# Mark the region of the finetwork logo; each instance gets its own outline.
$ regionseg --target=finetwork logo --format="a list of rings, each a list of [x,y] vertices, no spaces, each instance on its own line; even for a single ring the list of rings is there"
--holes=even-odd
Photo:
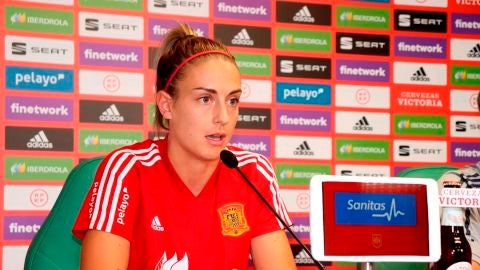
[[[264,136],[242,135],[233,135],[230,144],[234,146],[239,147],[243,149],[264,155],[268,158],[271,154],[271,147],[270,136]]]
[[[271,14],[271,2],[268,0],[260,0],[253,2],[245,2],[241,3],[234,1],[230,0],[227,0],[216,3],[216,8],[214,12],[214,17],[219,17],[235,19],[258,20],[266,21],[270,20]]]
[[[9,119],[30,120],[51,121],[61,121],[65,122],[69,121],[73,121],[73,101],[69,99],[35,98],[27,97],[6,96],[6,108],[10,108],[6,113],[6,118]]]
[[[373,61],[361,61],[351,60],[337,59],[337,69],[336,71],[337,79],[342,80],[350,80],[368,81],[389,82],[389,62]]]
[[[452,23],[451,27],[452,29],[452,33],[471,34],[480,34],[480,22],[478,19],[478,14],[453,13],[452,14]]]
[[[420,58],[429,58],[446,59],[446,49],[447,47],[445,38],[428,38],[406,37],[395,37],[395,55],[400,56]]]
[[[304,110],[300,111],[294,110],[285,110],[279,109],[276,114],[277,116],[276,127],[280,130],[298,130],[307,131],[329,131],[331,126],[330,121],[331,121],[330,112],[314,111],[310,111]]]
[[[477,162],[480,158],[480,148],[478,144],[479,143],[471,142],[452,142],[451,149],[452,149],[451,154],[451,158],[453,162],[464,162],[473,164],[473,163]]]

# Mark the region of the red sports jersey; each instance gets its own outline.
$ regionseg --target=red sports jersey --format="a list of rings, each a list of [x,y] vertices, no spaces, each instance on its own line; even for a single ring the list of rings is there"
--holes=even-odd
[[[88,229],[100,230],[122,236],[130,241],[129,269],[153,269],[157,270],[184,269],[247,269],[251,239],[256,236],[281,229],[282,225],[268,209],[236,170],[229,168],[220,161],[215,171],[201,192],[195,197],[177,175],[167,156],[166,139],[155,141],[149,140],[119,149],[109,154],[102,162],[97,172],[96,177],[81,209],[73,230],[75,236],[82,240]],[[284,204],[278,193],[278,186],[272,166],[264,156],[229,146],[228,149],[236,155],[239,161],[239,168],[248,177],[287,224],[291,224]]]

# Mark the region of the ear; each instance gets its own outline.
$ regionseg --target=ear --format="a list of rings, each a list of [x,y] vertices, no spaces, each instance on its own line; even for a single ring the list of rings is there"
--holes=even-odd
[[[166,92],[164,91],[158,91],[156,94],[156,104],[164,119],[171,119],[172,115],[172,111],[173,101],[172,97]]]

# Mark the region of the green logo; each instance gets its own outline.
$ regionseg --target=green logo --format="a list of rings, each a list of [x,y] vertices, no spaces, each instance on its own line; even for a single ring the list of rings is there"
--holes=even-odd
[[[80,148],[79,146],[81,152],[109,152],[113,150],[123,146],[132,144],[143,140],[143,133],[139,131],[121,131],[99,130],[80,130]]]
[[[39,158],[33,157],[7,157],[5,161],[5,179],[12,180],[59,180],[64,181],[73,167],[73,163],[72,159],[66,158],[47,158],[43,157]]]
[[[329,165],[307,164],[288,164],[276,163],[276,172],[277,178],[280,184],[304,185],[308,185],[310,183],[310,179],[315,175],[321,174],[323,175],[327,174],[331,174],[331,169]]]
[[[277,29],[276,38],[276,44],[278,49],[286,49],[303,51],[326,52],[331,52],[331,32],[309,31],[304,30],[284,29]]]
[[[73,34],[73,12],[52,10],[28,8],[12,6],[7,6],[5,15],[6,25],[7,29],[24,30],[38,32],[42,32],[64,34]]]
[[[390,29],[390,16],[389,9],[368,8],[337,6],[336,11],[336,22],[337,26],[346,27],[372,28],[375,29]]]
[[[452,68],[451,77],[451,81],[452,85],[477,86],[480,86],[480,67],[478,66],[457,66],[453,65]]]
[[[131,10],[135,10],[139,11],[143,9],[143,0],[79,0],[80,6],[110,8],[114,9]]]
[[[235,59],[236,57],[236,62],[239,68],[242,75],[250,75],[267,76],[271,76],[271,55],[254,54],[248,54],[234,53]]]
[[[444,116],[424,115],[395,115],[394,120],[395,129],[395,134],[402,135],[446,135],[446,120]]]
[[[389,140],[372,140],[350,139],[336,139],[336,158],[340,160],[389,160],[390,155],[389,148]]]
[[[149,104],[148,107],[148,123],[153,126],[154,124],[155,118],[156,104]]]

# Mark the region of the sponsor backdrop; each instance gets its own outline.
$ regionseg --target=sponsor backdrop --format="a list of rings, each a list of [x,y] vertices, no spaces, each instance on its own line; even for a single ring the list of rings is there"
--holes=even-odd
[[[1,105],[0,154],[1,186],[0,237],[2,269],[21,269],[28,244],[40,226],[59,193],[67,174],[82,160],[104,154],[118,147],[155,136],[152,127],[154,106],[152,102],[157,46],[167,32],[178,20],[191,24],[200,35],[217,38],[229,46],[235,55],[242,74],[243,103],[233,144],[266,155],[274,164],[289,209],[295,222],[294,229],[305,242],[309,242],[309,178],[315,174],[333,174],[367,176],[394,176],[400,169],[429,164],[454,164],[459,166],[477,161],[480,155],[480,118],[476,109],[476,97],[480,82],[480,2],[472,0],[388,0],[342,1],[302,0],[296,1],[246,0],[4,0],[1,5],[1,50],[0,93]],[[300,268],[310,268],[311,261],[292,238],[292,248]],[[329,263],[335,269],[353,268],[351,264]]]

